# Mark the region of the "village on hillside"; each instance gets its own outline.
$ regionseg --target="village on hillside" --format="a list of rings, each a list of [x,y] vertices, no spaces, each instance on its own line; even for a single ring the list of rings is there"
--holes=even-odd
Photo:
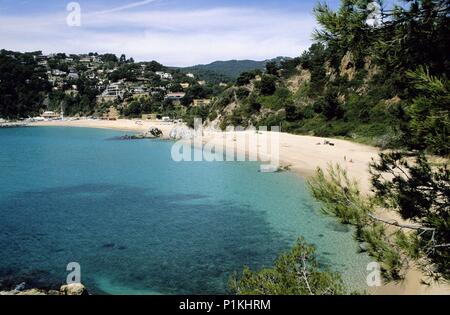
[[[40,52],[30,54],[48,81],[49,91],[44,102],[46,110],[40,113],[39,117],[48,120],[54,120],[69,116],[73,117],[86,116],[97,119],[115,120],[120,117],[137,118],[145,120],[170,119],[170,120],[181,119],[189,108],[209,106],[212,102],[215,95],[229,85],[225,82],[208,82],[191,73],[164,66],[155,61],[137,63],[132,58],[128,59],[123,54],[119,59],[116,55],[110,54],[100,55],[96,53],[77,55],[55,54],[45,55]],[[16,57],[17,53],[11,53],[10,57]]]

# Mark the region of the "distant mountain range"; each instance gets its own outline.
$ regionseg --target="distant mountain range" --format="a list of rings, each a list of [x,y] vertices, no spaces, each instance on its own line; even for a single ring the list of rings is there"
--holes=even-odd
[[[206,79],[205,76],[208,76],[211,81],[210,77],[215,75],[217,79],[221,79],[227,81],[231,80],[235,80],[242,72],[260,69],[261,70],[265,69],[267,63],[271,61],[282,62],[280,61],[291,59],[287,57],[278,57],[273,59],[261,61],[247,60],[240,60],[218,61],[209,64],[190,66],[192,67],[178,68],[184,72],[190,72],[196,75],[201,78]]]

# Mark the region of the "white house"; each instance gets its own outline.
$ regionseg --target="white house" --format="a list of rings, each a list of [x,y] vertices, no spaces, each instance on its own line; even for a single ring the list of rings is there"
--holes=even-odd
[[[102,94],[102,96],[106,96],[121,97],[123,96],[124,92],[120,87],[120,83],[113,83],[109,85]]]
[[[168,93],[166,97],[166,99],[173,100],[179,100],[183,98],[186,94],[187,93],[180,92],[177,92],[173,93]]]
[[[120,97],[124,97],[125,90],[120,86],[122,82],[118,82],[108,85],[101,95],[97,96],[97,102],[102,102],[113,101]]]
[[[92,58],[88,56],[86,57],[84,57],[80,58],[80,62],[83,63],[88,63],[92,62]]]
[[[52,111],[47,111],[45,112],[40,116],[47,119],[59,118],[60,116],[60,114],[58,113],[56,113]]]
[[[173,78],[172,74],[163,72],[161,71],[159,71],[155,73],[159,76],[160,76],[161,79],[166,80],[172,80]]]
[[[58,69],[56,69],[52,71],[52,74],[56,76],[62,76],[67,74],[67,73]]]
[[[68,79],[77,80],[79,79],[79,75],[77,73],[73,72],[72,72],[70,73],[69,73],[67,77]]]

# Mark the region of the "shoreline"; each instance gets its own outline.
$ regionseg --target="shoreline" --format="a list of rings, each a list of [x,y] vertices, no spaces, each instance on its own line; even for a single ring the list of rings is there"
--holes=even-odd
[[[280,133],[280,162],[282,167],[289,167],[289,170],[296,174],[306,178],[313,175],[318,167],[326,169],[329,163],[337,164],[338,163],[346,169],[350,178],[357,180],[364,194],[370,194],[370,177],[368,164],[372,159],[376,159],[381,151],[374,147],[356,143],[346,140],[308,136],[294,135],[286,133]],[[147,131],[151,128],[159,128],[163,133],[163,139],[169,139],[169,135],[172,129],[178,125],[170,123],[144,121],[138,125],[135,120],[120,119],[115,121],[91,120],[63,121],[35,122],[29,124],[30,127],[70,127],[85,128],[117,130],[127,132],[143,132]],[[209,132],[205,130],[203,140],[215,144],[222,143],[224,133],[220,132]],[[335,146],[323,145],[324,140],[331,140]],[[235,144],[232,139],[228,139],[227,146]],[[248,147],[244,151],[249,154]]]
[[[289,167],[289,171],[303,178],[307,178],[313,175],[317,168],[327,169],[329,163],[339,164],[348,172],[349,178],[357,180],[363,194],[371,194],[369,164],[373,159],[377,159],[381,150],[370,146],[356,143],[346,140],[296,135],[285,133],[280,133],[280,162],[282,167]],[[162,131],[164,139],[169,139],[169,134],[176,125],[171,123],[144,121],[138,124],[136,120],[129,120],[122,119],[114,121],[92,120],[62,121],[36,122],[28,124],[32,127],[70,127],[117,130],[128,132],[144,132],[156,127]],[[402,283],[390,283],[377,288],[368,289],[368,294],[380,295],[433,294],[450,295],[450,284],[438,284],[426,285],[421,282],[425,275],[413,265]],[[210,132],[206,131],[203,140],[215,144],[224,143],[223,132]],[[226,146],[236,144],[228,137],[225,142]],[[324,140],[332,140],[333,146],[323,144]],[[244,153],[250,154],[247,147]],[[392,212],[385,215],[392,216]]]

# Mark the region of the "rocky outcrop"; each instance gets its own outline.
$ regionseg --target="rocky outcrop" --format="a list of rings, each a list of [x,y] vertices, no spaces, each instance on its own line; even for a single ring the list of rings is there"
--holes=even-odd
[[[88,292],[83,284],[71,284],[69,285],[63,285],[59,291],[53,290],[44,290],[38,289],[22,290],[19,286],[15,289],[11,291],[0,291],[0,296],[9,296],[13,295],[18,296],[34,296],[57,295],[64,295],[77,296],[88,295]]]
[[[19,291],[15,290],[11,291],[2,291],[0,292],[0,296],[9,296],[13,295],[20,296],[36,296],[55,295],[60,295],[59,291],[49,290],[48,291],[44,290],[34,289],[30,289],[32,290]]]
[[[351,52],[347,52],[344,56],[341,61],[340,69],[340,74],[342,77],[347,76],[348,80],[351,81],[353,80],[356,74],[356,67],[353,54]]]
[[[70,295],[74,296],[88,295],[88,293],[84,285],[80,284],[71,284],[67,285],[63,285],[60,289],[60,295]]]
[[[157,128],[153,128],[148,131],[143,133],[130,135],[127,135],[115,137],[114,137],[107,140],[118,141],[139,140],[163,138],[162,137],[164,136],[164,132]]]
[[[293,93],[297,92],[300,88],[311,81],[311,72],[308,70],[302,69],[302,67],[298,68],[298,74],[292,76],[287,80],[286,85],[291,92]]]
[[[147,136],[151,136],[155,138],[159,138],[163,136],[163,132],[160,129],[156,128],[152,128],[147,134]]]

